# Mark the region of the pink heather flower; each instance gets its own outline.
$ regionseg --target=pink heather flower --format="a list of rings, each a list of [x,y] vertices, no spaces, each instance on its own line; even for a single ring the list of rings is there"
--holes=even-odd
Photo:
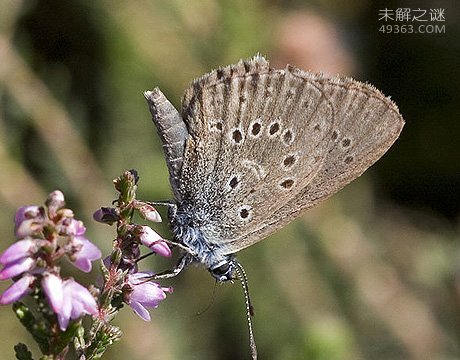
[[[24,296],[29,293],[30,293],[31,289],[30,287],[35,279],[32,275],[27,274],[15,282],[8,288],[4,292],[0,297],[0,304],[5,305],[10,304],[17,301]]]
[[[12,263],[20,259],[31,256],[36,245],[37,241],[29,238],[27,239],[21,240],[14,243],[5,250],[0,256],[0,265],[6,265]]]
[[[30,270],[35,266],[35,260],[30,257],[23,257],[13,262],[7,263],[4,268],[0,272],[0,280],[4,280],[7,279],[12,278]]]
[[[28,239],[21,240],[14,243],[3,252],[0,256],[0,264],[4,266],[0,273],[0,280],[9,279],[31,270],[36,266],[36,260],[32,257],[39,247],[45,240],[26,238]]]
[[[53,274],[47,274],[43,277],[42,286],[53,310],[57,315],[61,330],[65,331],[69,323],[70,319],[76,319],[85,314],[98,315],[98,308],[95,299],[87,289],[72,279],[62,281],[62,279]]]
[[[64,298],[63,283],[61,278],[56,275],[48,273],[43,276],[42,283],[42,287],[49,302],[52,308],[55,313],[59,313],[63,310]]]
[[[68,231],[70,235],[74,235],[72,241],[72,245],[78,250],[70,256],[70,258],[74,266],[85,272],[90,272],[92,268],[91,261],[101,258],[101,252],[97,246],[92,243],[86,238],[83,236],[86,230],[82,222],[72,219],[71,223],[68,227]]]
[[[150,314],[147,308],[157,308],[160,302],[166,298],[166,293],[172,293],[172,288],[161,287],[158,283],[151,281],[146,281],[146,278],[152,275],[152,273],[146,272],[139,272],[128,276],[127,282],[130,289],[131,290],[126,293],[125,300],[137,315],[145,321],[150,321],[151,319]]]
[[[82,221],[71,219],[71,221],[69,225],[67,225],[67,234],[75,236],[83,236],[86,231],[86,229]]]
[[[171,250],[167,244],[162,238],[161,236],[148,226],[142,226],[142,230],[139,236],[141,243],[149,248],[154,252],[162,256],[169,257],[172,255]]]
[[[16,211],[15,218],[15,235],[17,239],[21,239],[34,234],[41,231],[43,227],[45,220],[43,212],[43,208],[36,206],[23,206]]]
[[[98,259],[101,258],[101,252],[98,247],[85,238],[83,237],[75,237],[73,242],[76,246],[81,247],[79,251],[72,255],[72,260],[73,265],[80,269],[81,271],[86,272],[90,272],[92,268],[92,263],[90,262]]]
[[[59,324],[62,331],[66,330],[69,323],[70,319],[76,319],[86,314],[97,316],[99,312],[96,301],[89,291],[83,286],[72,279],[68,279],[62,283],[63,299],[63,305],[60,310],[56,312],[58,317]]]

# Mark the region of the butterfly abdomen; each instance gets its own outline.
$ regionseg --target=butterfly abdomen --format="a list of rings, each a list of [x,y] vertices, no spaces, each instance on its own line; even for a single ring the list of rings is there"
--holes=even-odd
[[[154,90],[145,92],[144,95],[148,102],[150,111],[162,142],[163,148],[165,155],[168,160],[167,164],[170,175],[170,183],[177,199],[181,195],[176,191],[178,186],[177,182],[183,162],[185,143],[188,137],[188,133],[187,128],[180,114],[159,89],[155,88]]]

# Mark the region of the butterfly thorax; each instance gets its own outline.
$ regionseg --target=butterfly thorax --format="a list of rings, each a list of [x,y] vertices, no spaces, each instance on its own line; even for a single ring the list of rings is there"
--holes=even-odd
[[[235,265],[234,262],[236,261],[233,254],[223,254],[220,247],[212,239],[208,239],[202,229],[205,225],[204,219],[197,216],[197,212],[193,212],[187,211],[187,206],[183,204],[177,204],[177,208],[169,211],[168,215],[175,241],[183,245],[190,250],[189,254],[193,262],[202,263],[218,281],[224,281],[231,280]]]

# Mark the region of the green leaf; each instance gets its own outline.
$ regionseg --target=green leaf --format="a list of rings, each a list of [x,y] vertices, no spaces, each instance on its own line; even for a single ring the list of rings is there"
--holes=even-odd
[[[83,326],[80,326],[77,330],[77,332],[74,339],[73,338],[74,344],[75,349],[77,353],[78,354],[83,354],[83,350],[86,346],[86,342],[84,337],[85,333],[85,330]]]
[[[48,328],[44,322],[35,318],[35,317],[29,308],[24,304],[20,302],[13,303],[13,310],[21,323],[27,330],[32,336],[40,348],[41,352],[45,354],[49,353],[49,340],[51,335]]]
[[[90,343],[89,347],[85,350],[86,359],[88,360],[101,358],[108,346],[120,340],[122,333],[118,327],[114,326],[98,321],[96,321],[93,326],[93,329],[97,329],[88,343]]]
[[[81,321],[74,321],[76,322],[71,322],[67,328],[65,332],[60,332],[58,341],[54,349],[54,353],[57,354],[61,353],[67,346],[68,348],[69,343],[73,342],[74,337],[76,336],[78,331],[81,326]]]
[[[99,268],[103,275],[104,280],[107,281],[109,279],[110,275],[109,269],[105,266],[102,260],[100,260]]]

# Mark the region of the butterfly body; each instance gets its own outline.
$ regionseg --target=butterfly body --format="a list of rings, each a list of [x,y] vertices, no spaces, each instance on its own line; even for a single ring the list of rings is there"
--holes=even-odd
[[[234,260],[233,254],[224,254],[219,246],[213,241],[214,239],[208,237],[203,233],[202,228],[209,221],[206,217],[206,213],[203,213],[204,217],[199,218],[199,220],[195,217],[190,216],[190,207],[181,208],[181,205],[175,204],[169,214],[169,220],[171,225],[175,240],[179,242],[191,251],[186,255],[190,258],[186,262],[195,262],[202,263],[211,273],[215,277],[220,281],[230,280],[233,268],[232,264]]]
[[[229,280],[236,264],[235,253],[265,238],[297,217],[302,212],[332,195],[361,174],[384,154],[398,137],[404,123],[395,104],[370,85],[361,83],[348,78],[332,77],[303,71],[289,66],[282,70],[271,69],[264,58],[257,56],[250,60],[215,70],[194,81],[184,94],[181,115],[157,88],[145,94],[162,142],[170,175],[170,181],[175,199],[168,215],[176,241],[188,249],[187,262],[202,262],[213,276],[222,281]]]

